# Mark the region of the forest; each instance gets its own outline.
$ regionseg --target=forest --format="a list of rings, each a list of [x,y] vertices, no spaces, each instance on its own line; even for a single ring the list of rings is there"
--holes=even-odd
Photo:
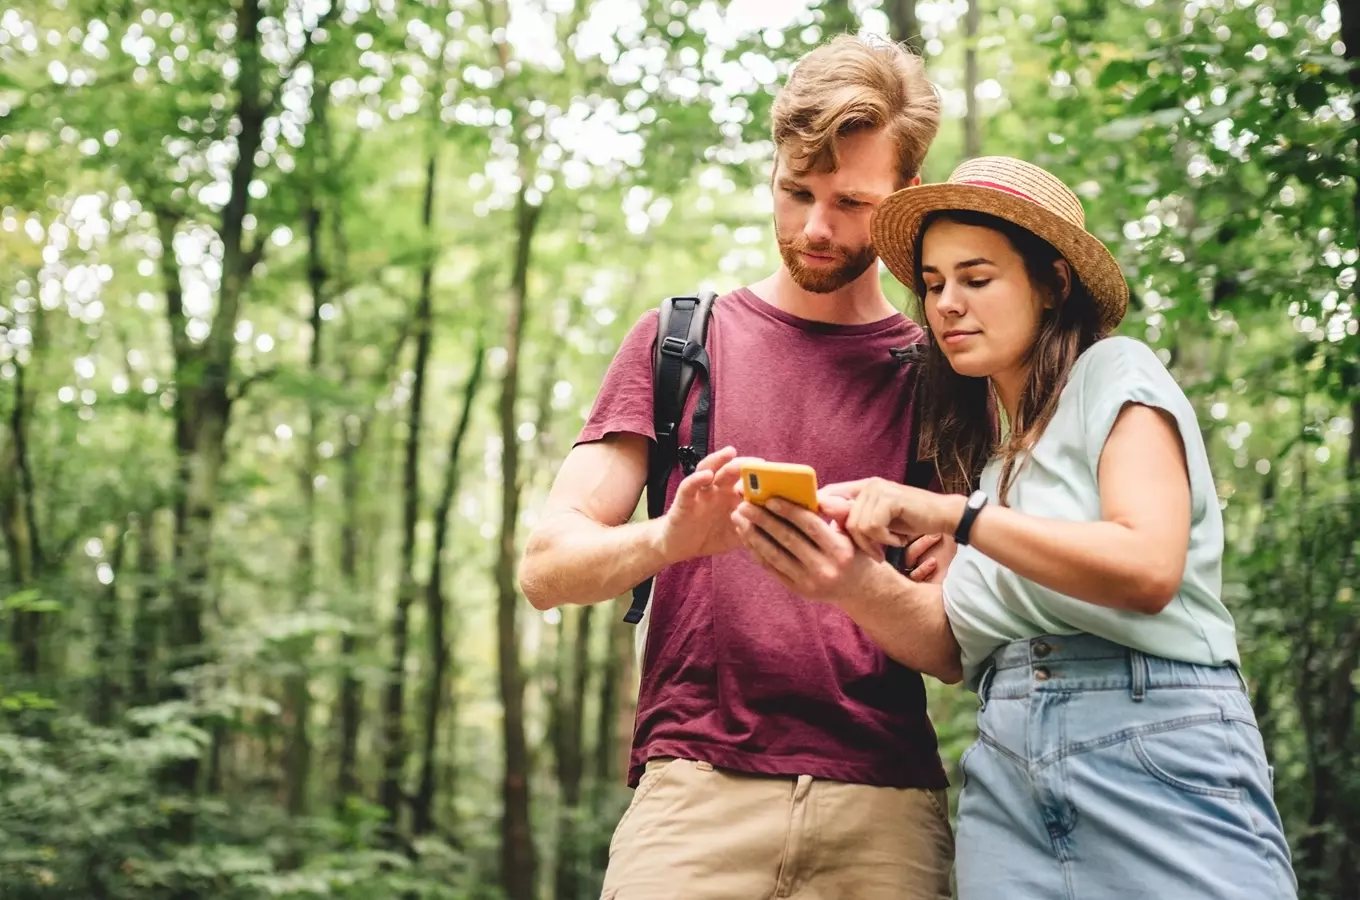
[[[626,597],[594,607],[535,611],[518,592],[516,566],[527,534],[624,332],[664,296],[747,284],[779,264],[770,221],[770,101],[799,55],[838,32],[873,34],[914,46],[943,97],[945,118],[922,177],[941,182],[963,158],[1014,155],[1047,167],[1080,192],[1090,227],[1117,252],[1134,297],[1121,331],[1151,344],[1196,405],[1228,527],[1224,584],[1305,900],[1360,900],[1360,312],[1357,306],[1360,1],[1314,0],[21,0],[0,10],[0,899],[213,900],[394,897],[577,900],[598,895],[611,832],[631,793],[623,781],[638,677]],[[975,694],[929,681],[930,710],[949,772],[974,735]],[[884,271],[884,292],[911,316],[916,300]]]

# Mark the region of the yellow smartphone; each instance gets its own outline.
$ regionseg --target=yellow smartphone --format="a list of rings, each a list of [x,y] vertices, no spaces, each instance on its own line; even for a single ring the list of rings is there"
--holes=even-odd
[[[762,505],[771,497],[778,497],[800,505],[814,512],[818,511],[816,472],[812,467],[800,464],[760,461],[743,464],[741,468],[741,483],[744,497],[753,504]]]

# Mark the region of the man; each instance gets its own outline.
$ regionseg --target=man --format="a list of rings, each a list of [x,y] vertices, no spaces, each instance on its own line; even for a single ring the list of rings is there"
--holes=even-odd
[[[782,265],[773,275],[716,300],[706,344],[713,372],[712,452],[690,477],[673,472],[664,516],[629,524],[646,482],[649,439],[653,439],[652,355],[658,314],[644,314],[620,347],[586,424],[558,474],[539,524],[530,535],[520,571],[521,588],[536,608],[604,602],[655,575],[628,781],[635,795],[614,833],[602,896],[616,899],[781,897],[948,898],[953,845],[945,802],[945,782],[919,671],[956,681],[949,662],[890,659],[840,608],[796,597],[743,551],[732,518],[737,502],[738,455],[811,464],[824,484],[868,477],[903,479],[916,437],[910,431],[913,372],[890,352],[924,339],[920,328],[892,308],[881,291],[868,229],[873,206],[896,189],[918,182],[921,163],[939,127],[939,102],[918,58],[899,46],[841,36],[802,58],[773,106],[774,219]],[[927,576],[939,562],[931,560],[916,572]]]

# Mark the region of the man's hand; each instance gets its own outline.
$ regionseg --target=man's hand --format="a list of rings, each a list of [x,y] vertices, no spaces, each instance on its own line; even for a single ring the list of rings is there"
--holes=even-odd
[[[858,551],[851,539],[836,526],[825,521],[816,514],[789,502],[774,497],[763,507],[743,501],[731,517],[742,542],[755,560],[789,590],[810,600],[832,602],[861,590],[878,565],[867,555]]]
[[[941,534],[926,534],[916,538],[906,547],[906,564],[909,579],[919,583],[941,584],[957,549],[957,545],[952,536]]]
[[[739,548],[741,544],[731,518],[741,500],[737,487],[743,458],[738,458],[733,447],[725,447],[709,455],[699,462],[695,471],[680,483],[674,501],[662,519],[658,547],[664,559],[672,564],[695,558],[715,555]]]

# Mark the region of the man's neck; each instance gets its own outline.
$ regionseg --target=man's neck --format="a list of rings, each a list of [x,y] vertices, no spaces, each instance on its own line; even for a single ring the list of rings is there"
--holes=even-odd
[[[806,291],[795,282],[786,267],[782,266],[774,273],[750,286],[750,290],[767,303],[785,312],[806,320],[841,325],[869,324],[890,317],[897,312],[884,295],[878,280],[878,268],[876,263],[856,280],[834,292],[818,293]]]

